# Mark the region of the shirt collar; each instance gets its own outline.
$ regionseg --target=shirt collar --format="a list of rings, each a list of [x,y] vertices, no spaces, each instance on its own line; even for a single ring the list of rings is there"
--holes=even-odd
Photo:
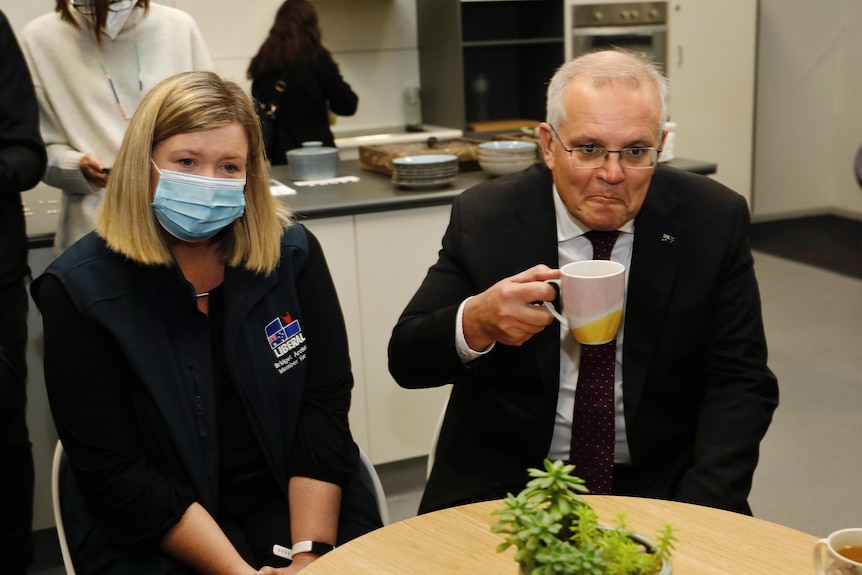
[[[557,238],[559,243],[582,235],[591,229],[581,222],[570,213],[560,197],[554,184],[553,192],[557,229]],[[634,233],[634,220],[633,219],[624,223],[619,229],[622,233]]]

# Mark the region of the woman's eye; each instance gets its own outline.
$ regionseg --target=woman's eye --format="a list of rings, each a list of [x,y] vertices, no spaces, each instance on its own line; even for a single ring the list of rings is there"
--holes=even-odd
[[[225,164],[222,169],[229,173],[235,173],[239,171],[239,167],[233,164]]]
[[[192,167],[195,165],[193,160],[186,158],[187,159],[182,159],[178,161],[179,162],[177,163],[183,167],[189,168],[187,167]]]

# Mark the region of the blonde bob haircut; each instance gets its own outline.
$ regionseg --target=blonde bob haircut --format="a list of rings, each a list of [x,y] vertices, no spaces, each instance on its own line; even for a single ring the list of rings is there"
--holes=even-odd
[[[96,231],[106,241],[109,248],[136,262],[146,265],[174,265],[174,260],[164,239],[164,232],[156,219],[151,205],[155,189],[155,179],[150,158],[156,145],[175,135],[210,130],[238,122],[245,129],[249,143],[246,169],[245,214],[219,234],[219,247],[228,266],[239,267],[267,275],[275,269],[280,259],[280,239],[285,228],[291,224],[291,214],[269,191],[268,174],[259,122],[251,100],[237,84],[223,79],[211,72],[198,71],[179,74],[159,82],[145,97],[131,120],[110,176],[104,198],[96,216]]]

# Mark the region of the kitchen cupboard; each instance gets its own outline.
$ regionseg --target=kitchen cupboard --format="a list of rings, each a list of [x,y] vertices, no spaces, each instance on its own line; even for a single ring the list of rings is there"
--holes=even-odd
[[[668,75],[670,80],[670,119],[676,123],[675,153],[680,156],[709,158],[718,164],[718,171],[713,177],[743,195],[751,202],[754,162],[754,129],[758,10],[758,0],[725,0],[718,2],[703,0],[677,0],[669,3]]]
[[[367,452],[373,463],[378,464],[427,455],[436,422],[450,387],[421,390],[408,390],[398,387],[388,372],[388,343],[391,331],[402,311],[423,280],[428,268],[435,262],[449,218],[450,205],[307,220],[303,222],[320,240],[329,264],[346,320],[355,381],[350,420],[355,439]]]
[[[341,216],[303,221],[304,225],[316,236],[321,243],[334,284],[335,284],[347,331],[352,369],[354,377],[354,389],[349,417],[351,430],[357,442],[368,454],[369,450],[364,371],[357,280],[358,275],[353,216]]]

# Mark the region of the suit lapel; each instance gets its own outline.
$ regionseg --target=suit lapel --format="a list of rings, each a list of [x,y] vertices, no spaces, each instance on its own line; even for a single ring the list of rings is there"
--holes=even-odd
[[[633,422],[642,393],[646,375],[669,302],[680,263],[680,254],[683,243],[688,239],[682,233],[681,223],[673,217],[677,206],[677,197],[665,185],[662,178],[657,174],[654,179],[641,210],[635,221],[635,234],[625,311],[626,316],[624,334],[623,381],[626,422]]]

